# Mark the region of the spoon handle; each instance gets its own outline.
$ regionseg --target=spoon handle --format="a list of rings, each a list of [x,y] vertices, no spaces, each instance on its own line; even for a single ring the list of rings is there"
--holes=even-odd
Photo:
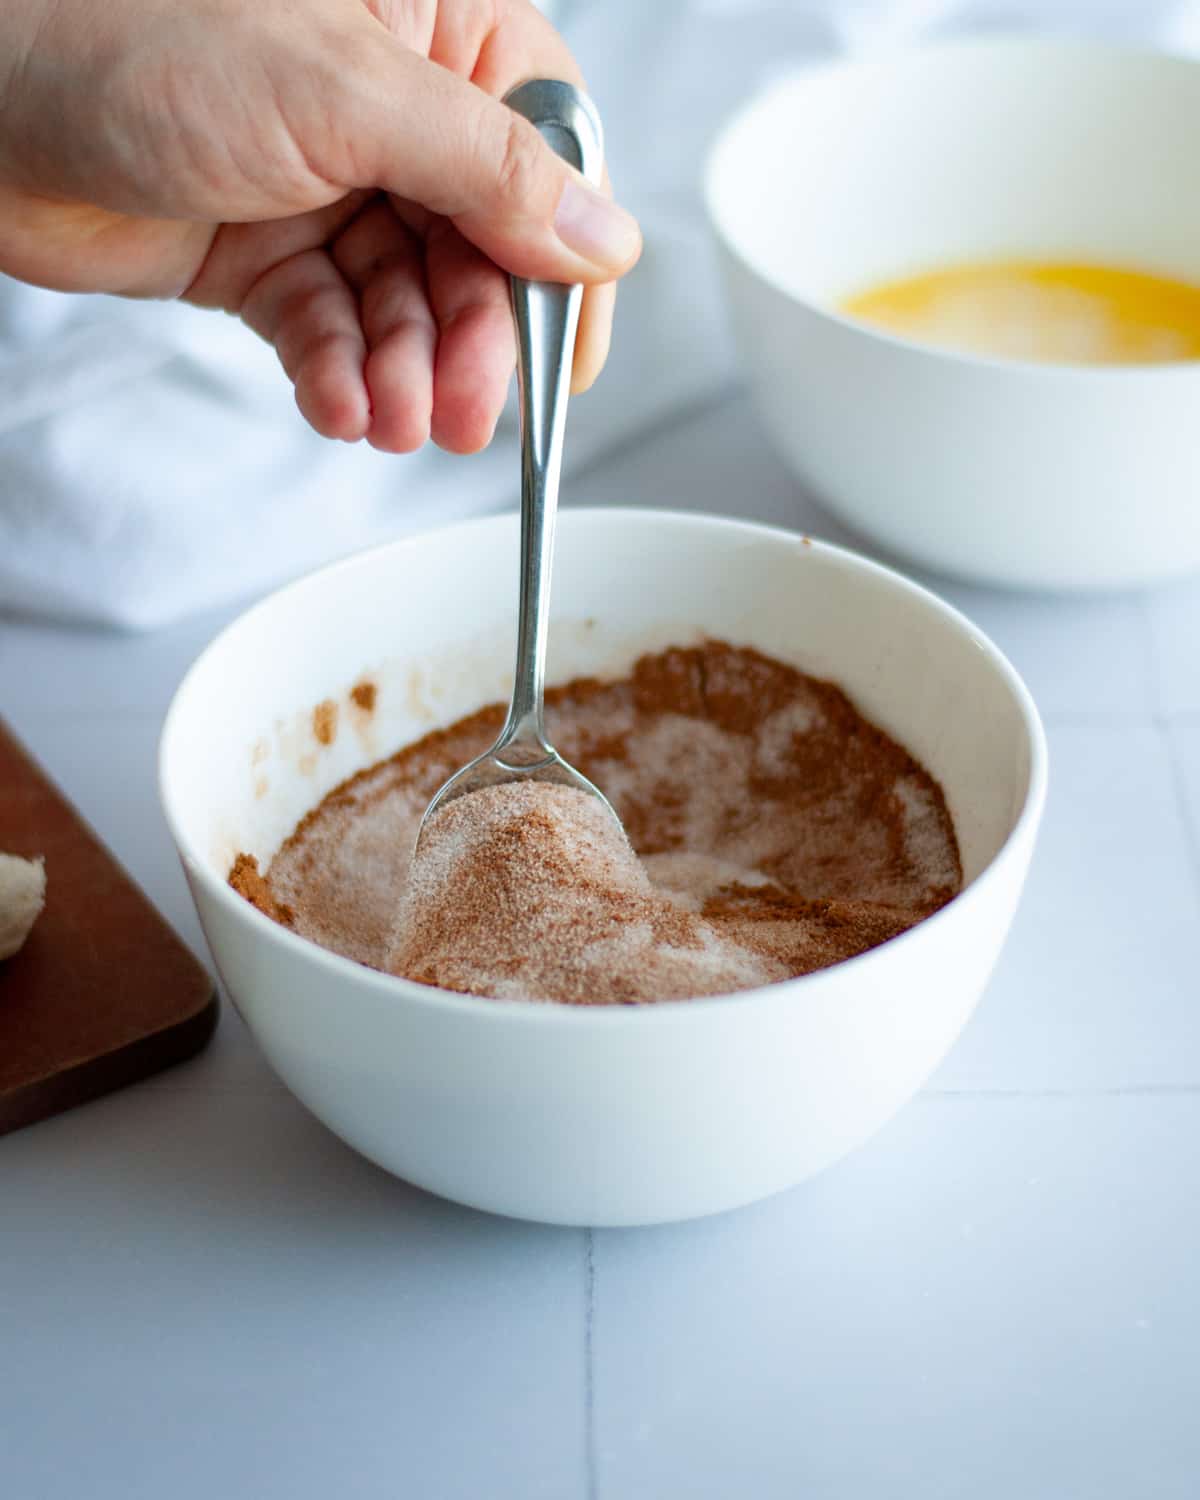
[[[521,504],[520,585],[516,665],[512,700],[501,743],[521,746],[536,756],[550,754],[543,721],[544,677],[553,545],[566,414],[582,287],[512,278],[511,289],[517,340],[521,446]],[[600,120],[589,98],[571,84],[536,79],[518,86],[504,102],[535,125],[549,145],[593,183],[600,180],[603,156]]]

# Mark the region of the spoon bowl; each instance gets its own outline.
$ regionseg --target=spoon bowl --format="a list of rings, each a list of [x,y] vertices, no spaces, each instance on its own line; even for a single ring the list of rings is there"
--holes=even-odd
[[[583,287],[513,278],[511,289],[518,350],[522,476],[520,589],[516,665],[512,697],[506,722],[493,747],[453,774],[440,788],[425,811],[417,834],[417,850],[432,818],[445,803],[466,794],[505,782],[531,780],[569,786],[600,801],[619,827],[619,818],[603,794],[552,747],[544,725],[544,675],[554,537],[566,412]],[[603,164],[603,134],[598,114],[589,98],[572,85],[554,80],[532,80],[509,92],[504,102],[535,125],[549,145],[592,183],[600,182]]]
[[[537,745],[501,737],[491,748],[455,772],[437,792],[424,813],[418,832],[418,844],[432,818],[449,802],[459,797],[497,785],[525,780],[568,786],[600,801],[618,824],[618,815],[599,788],[568,762],[544,739]],[[523,759],[527,755],[536,755],[531,759]]]

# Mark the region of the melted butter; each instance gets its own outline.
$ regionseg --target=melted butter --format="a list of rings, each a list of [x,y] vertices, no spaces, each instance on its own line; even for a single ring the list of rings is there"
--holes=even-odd
[[[986,356],[1069,364],[1157,364],[1200,359],[1200,285],[1130,269],[1089,263],[1008,260],[957,265],[872,286],[841,301],[839,311],[897,335],[932,345]]]

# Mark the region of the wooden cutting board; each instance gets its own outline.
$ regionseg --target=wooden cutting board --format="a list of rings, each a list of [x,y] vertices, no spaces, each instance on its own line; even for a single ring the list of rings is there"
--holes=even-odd
[[[0,850],[26,857],[44,856],[47,876],[47,904],[22,951],[0,963],[0,1135],[93,1099],[194,1055],[209,1041],[216,1023],[218,1007],[213,980],[0,719]]]

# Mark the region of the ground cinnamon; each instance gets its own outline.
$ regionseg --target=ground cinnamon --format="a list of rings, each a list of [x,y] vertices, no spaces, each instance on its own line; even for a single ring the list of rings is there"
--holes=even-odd
[[[486,804],[471,796],[449,806],[441,877],[410,876],[409,858],[419,816],[444,777],[492,741],[504,714],[494,705],[426,738],[339,786],[305,817],[263,874],[241,855],[230,882],[264,911],[320,944],[366,964],[452,990],[579,1003],[633,1003],[746,988],[827,966],[885,941],[940,908],[962,885],[956,839],[940,788],[903,748],[860,715],[841,690],[747,648],[710,642],[644,656],[623,681],[576,680],[547,694],[547,719],[554,742],[612,799],[640,860],[627,860],[588,812],[544,787],[524,800],[510,787]]]

